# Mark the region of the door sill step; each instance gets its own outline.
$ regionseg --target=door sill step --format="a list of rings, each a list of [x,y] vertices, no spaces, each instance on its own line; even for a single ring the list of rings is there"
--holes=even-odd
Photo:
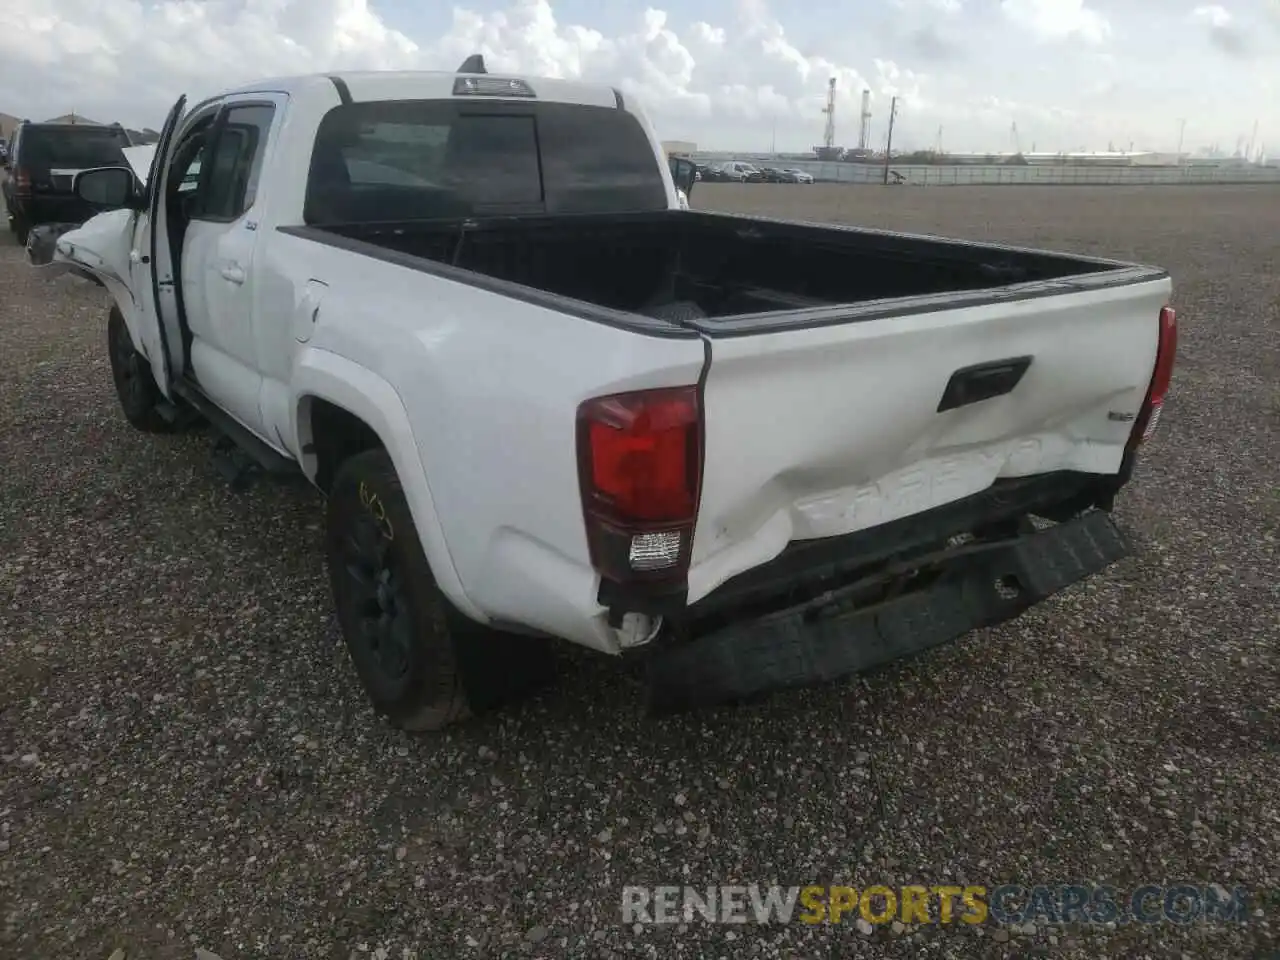
[[[179,405],[163,400],[156,406],[156,411],[162,420],[176,428],[181,429],[198,424],[203,418],[197,410],[188,405]]]
[[[174,382],[173,391],[207,419],[224,442],[215,443],[214,461],[216,469],[234,486],[245,487],[255,472],[261,472],[271,476],[290,476],[299,474],[300,468],[297,462],[281,454],[256,436],[209,399],[196,384],[185,378]]]

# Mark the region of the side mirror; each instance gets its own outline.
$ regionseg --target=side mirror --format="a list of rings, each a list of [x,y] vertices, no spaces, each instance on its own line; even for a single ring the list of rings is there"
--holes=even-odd
[[[697,178],[697,167],[691,160],[681,157],[669,157],[669,165],[674,184],[678,190],[683,190],[686,196],[690,195]]]
[[[79,198],[94,206],[106,209],[139,208],[140,200],[136,187],[137,180],[132,170],[127,167],[113,167],[92,168],[76,175],[73,184],[74,192]]]

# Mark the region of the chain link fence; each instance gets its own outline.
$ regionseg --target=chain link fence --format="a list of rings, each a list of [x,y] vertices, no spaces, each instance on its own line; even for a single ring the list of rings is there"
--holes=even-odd
[[[915,165],[890,163],[890,183],[920,186],[1000,185],[1188,185],[1265,183],[1280,184],[1280,168],[1238,165],[1130,166],[1113,166],[1078,164],[1037,164],[1029,165],[995,164]],[[885,176],[884,164],[809,161],[763,162],[751,161],[762,166],[774,165],[808,172],[819,182],[882,184]]]

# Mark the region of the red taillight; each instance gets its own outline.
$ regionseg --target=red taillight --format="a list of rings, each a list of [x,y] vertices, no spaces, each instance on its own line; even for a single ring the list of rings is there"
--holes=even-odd
[[[694,523],[696,518],[702,461],[701,414],[696,386],[630,392],[587,400],[579,407],[577,440],[580,485],[592,564],[603,576],[617,580],[677,578],[687,570]]]
[[[1172,307],[1166,306],[1160,310],[1158,342],[1155,365],[1149,388],[1133,432],[1133,443],[1138,444],[1149,440],[1157,428],[1163,404],[1170,385],[1176,356],[1177,340],[1176,312]]]
[[[17,168],[13,174],[14,189],[16,194],[25,195],[31,192],[32,185],[30,175],[28,171],[22,168]]]

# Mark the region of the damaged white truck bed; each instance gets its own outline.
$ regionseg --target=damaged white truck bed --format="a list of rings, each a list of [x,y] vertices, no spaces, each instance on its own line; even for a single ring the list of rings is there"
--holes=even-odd
[[[502,700],[547,675],[549,638],[647,659],[656,704],[715,701],[841,676],[1006,618],[1122,556],[1125,546],[1108,513],[1156,422],[1169,384],[1177,339],[1168,276],[1158,268],[992,245],[683,210],[678,190],[693,191],[692,165],[667,160],[643,112],[612,87],[490,74],[475,57],[458,73],[358,73],[264,81],[171,113],[145,177],[120,168],[81,173],[76,188],[105,211],[86,224],[33,236],[31,254],[94,275],[116,300],[107,326],[112,369],[125,417],[147,432],[205,421],[240,452],[223,463],[302,473],[325,493],[325,546],[337,614],[354,664],[377,710],[405,728],[434,728]]]

